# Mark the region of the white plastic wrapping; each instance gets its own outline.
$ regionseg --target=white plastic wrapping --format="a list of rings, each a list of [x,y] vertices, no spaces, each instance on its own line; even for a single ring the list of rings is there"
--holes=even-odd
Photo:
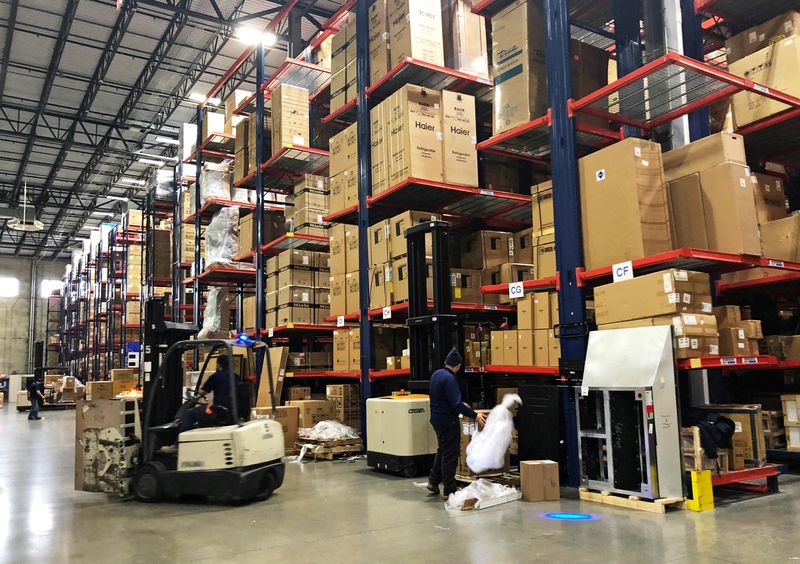
[[[343,439],[360,438],[360,434],[354,429],[337,421],[332,420],[328,421],[322,421],[318,423],[312,428],[308,428],[300,429],[298,433],[300,441],[304,439],[321,440],[334,440]]]
[[[513,416],[510,410],[515,404],[521,404],[521,398],[516,394],[506,394],[500,405],[495,406],[490,412],[483,430],[476,430],[467,448],[467,465],[476,474],[503,467],[506,453],[510,444],[513,430]]]
[[[229,291],[225,288],[213,287],[208,290],[206,305],[204,312],[202,328],[198,333],[197,339],[202,339],[226,337],[229,333],[230,319]]]
[[[201,171],[200,176],[201,205],[210,199],[216,199],[231,200],[230,174],[227,167],[216,166],[212,165],[205,165]],[[191,193],[194,194],[194,189]]]
[[[231,199],[232,201],[248,203],[250,199],[250,192],[254,192],[246,188],[242,188],[230,187]]]
[[[160,199],[174,200],[175,196],[175,190],[174,173],[172,168],[165,168],[161,169],[157,169],[151,176],[148,183],[148,190],[151,191],[155,189],[156,197]]]
[[[216,263],[233,263],[232,258],[239,253],[239,208],[222,208],[213,217],[205,232],[205,264],[207,268]]]
[[[464,509],[464,505],[467,500],[477,500],[477,507],[491,500],[501,498],[508,497],[509,501],[519,496],[519,490],[516,488],[491,482],[485,479],[479,479],[466,487],[451,494],[445,502],[445,508],[450,511],[460,511]]]

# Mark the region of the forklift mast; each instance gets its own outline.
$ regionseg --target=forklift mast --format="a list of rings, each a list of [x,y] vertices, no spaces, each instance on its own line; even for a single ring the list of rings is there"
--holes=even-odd
[[[458,316],[451,314],[450,268],[448,254],[448,223],[443,221],[430,221],[411,227],[405,231],[408,251],[409,315],[407,322],[409,332],[411,363],[409,390],[428,393],[431,373],[442,366],[447,354],[454,343],[463,354],[463,331]],[[432,290],[432,307],[428,307],[428,266],[426,258],[426,238],[429,234],[432,244],[432,263],[431,268]]]
[[[179,355],[172,355],[167,360],[171,366],[165,366],[165,377],[160,384],[163,389],[157,394],[151,394],[151,387],[156,384],[156,377],[167,350],[172,344],[189,338],[197,334],[198,326],[191,324],[165,321],[165,303],[162,297],[148,299],[145,303],[143,383],[143,410],[146,411],[151,400],[156,404],[152,406],[152,424],[159,425],[172,421],[183,402],[183,358]]]

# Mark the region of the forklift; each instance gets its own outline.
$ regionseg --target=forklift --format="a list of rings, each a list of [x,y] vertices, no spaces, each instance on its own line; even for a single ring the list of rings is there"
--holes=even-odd
[[[228,366],[233,367],[231,342],[223,340],[183,340],[172,344],[167,351],[156,378],[146,384],[144,415],[140,448],[132,488],[135,498],[144,502],[158,502],[165,496],[198,495],[224,498],[242,502],[267,499],[283,482],[285,466],[282,460],[284,449],[282,425],[273,419],[249,420],[249,405],[241,404],[245,413],[240,413],[240,401],[249,395],[243,388],[248,383],[237,383],[233,371],[229,370],[231,397],[231,411],[221,406],[214,408],[221,426],[196,428],[179,434],[176,419],[188,410],[202,404],[200,377],[186,401],[181,404],[182,379],[181,360],[184,354],[204,348],[211,348],[200,373],[204,374],[211,359],[218,353],[228,356]],[[160,448],[177,442],[177,453],[163,453]],[[273,383],[270,377],[270,392],[274,399]],[[270,362],[268,353],[264,362]]]
[[[143,392],[141,400],[134,398],[88,402],[85,410],[79,410],[78,421],[85,421],[76,444],[76,487],[84,491],[98,491],[126,496],[132,494],[138,501],[151,502],[188,495],[222,498],[238,502],[267,499],[283,482],[285,467],[282,461],[284,446],[282,425],[273,419],[250,420],[250,382],[237,382],[233,370],[232,346],[259,347],[267,351],[265,343],[246,340],[193,340],[198,330],[195,325],[165,321],[163,298],[148,299],[145,305]],[[218,406],[215,410],[218,426],[197,428],[181,433],[177,421],[187,410],[202,404],[201,387],[209,362],[225,354],[228,360],[231,396],[230,411]],[[194,366],[200,369],[197,382],[189,389],[184,389],[184,356],[194,354]],[[270,376],[269,387],[274,417],[275,409],[274,384]],[[178,452],[160,452],[161,447],[175,444]],[[272,375],[269,354],[264,354],[268,374]],[[208,352],[201,367],[199,361],[201,349]]]
[[[443,365],[446,355],[453,346],[463,349],[463,328],[460,318],[451,312],[450,269],[448,255],[448,223],[443,221],[429,221],[405,230],[408,249],[409,315],[407,322],[410,343],[411,373],[408,387],[411,393],[370,399],[366,400],[367,414],[367,465],[380,471],[411,477],[429,472],[438,447],[436,436],[430,421],[430,400],[428,394],[431,374]],[[433,308],[428,308],[426,236],[430,236],[432,241],[432,261]]]

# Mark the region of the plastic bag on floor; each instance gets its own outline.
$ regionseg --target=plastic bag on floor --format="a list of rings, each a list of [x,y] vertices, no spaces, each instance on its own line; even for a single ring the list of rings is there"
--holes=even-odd
[[[516,488],[494,483],[484,479],[479,479],[466,487],[451,494],[445,503],[445,509],[452,511],[460,511],[464,509],[464,505],[467,500],[475,500],[482,502],[512,494],[519,493]]]
[[[508,394],[503,397],[502,403],[494,407],[490,412],[483,430],[476,430],[467,448],[467,464],[472,471],[477,474],[503,467],[506,453],[510,444],[513,428],[513,416],[510,410],[514,405],[522,403],[518,394]]]

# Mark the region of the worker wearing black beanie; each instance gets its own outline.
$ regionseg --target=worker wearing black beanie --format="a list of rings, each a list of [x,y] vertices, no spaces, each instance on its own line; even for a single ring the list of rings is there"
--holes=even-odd
[[[455,473],[458,461],[460,446],[459,414],[477,420],[480,426],[485,423],[486,415],[478,414],[462,401],[461,394],[455,375],[461,368],[464,359],[456,348],[452,348],[445,358],[445,366],[432,374],[430,385],[430,404],[431,412],[430,421],[436,433],[438,444],[437,453],[431,470],[427,489],[438,496],[440,484],[443,486],[443,498],[447,498],[450,494],[456,491]]]

